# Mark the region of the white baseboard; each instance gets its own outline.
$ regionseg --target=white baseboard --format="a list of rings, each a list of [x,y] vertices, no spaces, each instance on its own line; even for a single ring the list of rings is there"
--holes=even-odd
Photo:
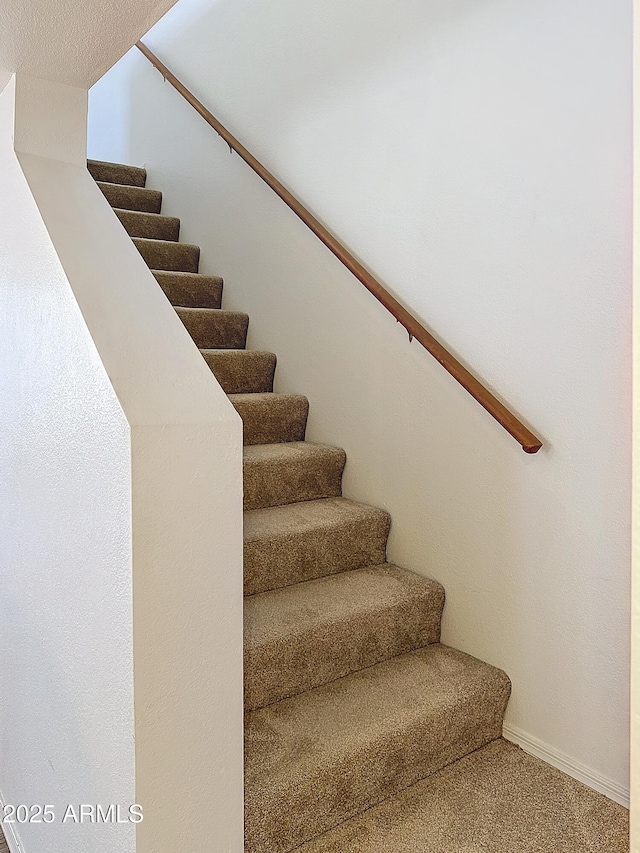
[[[16,832],[14,824],[8,823],[10,824],[2,824],[1,828],[8,846],[10,853],[25,853],[24,847]],[[3,794],[0,791],[0,807],[2,811],[3,816],[4,814],[6,802]]]
[[[526,752],[538,758],[619,804],[629,809],[630,797],[630,790],[607,778],[529,734],[516,727],[505,724],[503,728],[503,735],[505,739],[518,745]]]
[[[19,840],[11,824],[3,825],[3,831],[6,843],[10,853],[24,853],[24,849]]]

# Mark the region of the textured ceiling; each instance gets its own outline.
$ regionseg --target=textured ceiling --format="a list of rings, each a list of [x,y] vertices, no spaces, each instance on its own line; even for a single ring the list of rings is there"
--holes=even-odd
[[[0,0],[0,66],[13,72],[17,71],[87,89],[99,79],[177,0],[48,0]]]

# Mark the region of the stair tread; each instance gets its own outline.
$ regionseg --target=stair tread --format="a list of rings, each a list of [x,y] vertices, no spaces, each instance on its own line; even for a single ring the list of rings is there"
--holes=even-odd
[[[344,449],[302,441],[276,443],[249,445],[244,447],[244,509],[251,509],[275,505],[282,505],[340,495],[342,475],[346,461]]]
[[[382,509],[352,501],[345,498],[328,498],[320,500],[304,502],[283,506],[260,509],[244,512],[244,541],[269,540],[340,526],[351,523],[355,520],[365,520],[370,523],[375,519],[383,519],[388,522],[390,516]]]
[[[162,278],[164,280],[178,280],[186,282],[191,282],[198,283],[204,281],[215,281],[222,284],[223,280],[220,276],[209,275],[197,272],[161,270],[151,269],[154,276]],[[188,307],[195,307],[193,306],[185,306]]]
[[[196,245],[175,241],[157,239],[146,237],[132,237],[134,244],[150,268],[155,270],[178,271],[197,273],[199,265],[200,248]]]
[[[93,160],[87,160],[87,167],[94,180],[106,183],[112,183],[120,185],[127,185],[131,186],[144,187],[146,182],[146,169],[139,167],[103,161]]]
[[[472,657],[437,643],[393,658],[291,698],[245,714],[246,839],[249,851],[283,853],[439,770],[451,762],[499,737],[511,683],[503,672]]]
[[[182,315],[192,317],[199,316],[211,318],[219,317],[224,315],[244,318],[248,319],[248,315],[243,312],[224,309],[217,309],[205,307],[174,306],[176,311]]]
[[[221,348],[217,349],[211,349],[201,348],[200,351],[204,356],[210,356],[214,357],[221,356],[225,356],[240,360],[246,360],[258,357],[264,357],[275,358],[275,354],[268,351],[258,350],[247,350],[225,349]],[[243,392],[247,394],[253,394],[253,392]],[[266,393],[273,393],[271,392],[263,392]]]
[[[244,587],[247,594],[286,587],[299,582],[384,562],[390,517],[384,510],[338,497],[333,497],[286,505],[246,511],[244,515]]]
[[[152,269],[151,271],[166,295],[174,307],[195,308],[209,308],[220,309],[222,300],[223,280],[220,276],[207,275],[196,272],[173,271]]]
[[[247,597],[244,610],[245,640],[245,708],[256,708],[308,690],[352,672],[439,640],[440,624],[445,592],[439,583],[390,564],[383,564],[358,569]]]
[[[304,635],[311,629],[347,619],[355,615],[383,610],[398,602],[421,597],[427,592],[436,595],[440,604],[444,599],[444,590],[438,582],[388,563],[342,573],[251,596],[245,598],[245,645],[253,648],[296,636]]]
[[[125,228],[132,237],[156,239],[166,242],[177,242],[179,238],[180,224],[180,219],[162,214],[112,207]]]
[[[244,445],[263,444],[270,444],[279,442],[304,441],[309,407],[308,399],[304,395],[296,394],[280,394],[272,392],[261,392],[257,393],[236,393],[228,395],[230,400],[243,419]]]
[[[256,403],[269,402],[273,400],[294,399],[307,399],[304,395],[292,393],[263,392],[265,393],[249,393],[229,395],[231,399],[237,402]]]
[[[128,185],[97,181],[96,183],[112,206],[119,209],[154,213],[160,213],[162,204],[162,192],[144,187],[139,187]]]
[[[201,320],[205,322],[219,320],[222,318],[235,318],[247,324],[249,320],[248,314],[242,312],[225,309],[179,306],[174,306],[175,310],[183,320],[190,321]],[[202,347],[200,349],[206,351],[211,348]]]
[[[375,665],[323,686],[246,715],[245,726],[250,746],[247,767],[247,782],[249,786],[257,779],[268,779],[288,787],[290,778],[304,772],[312,775],[316,763],[328,760],[334,763],[339,752],[350,754],[357,751],[362,745],[378,738],[393,737],[399,725],[416,723],[422,726],[426,718],[445,722],[461,700],[483,696],[489,688],[507,689],[508,679],[501,671],[477,659],[443,645],[435,644]]]
[[[163,221],[180,222],[179,218],[157,213],[153,213],[145,211],[130,210],[128,209],[115,207],[114,211],[125,214],[133,219],[157,221]]]
[[[272,393],[276,361],[275,353],[255,350],[218,348],[220,349],[200,349],[202,355],[226,393]]]
[[[509,742],[499,739],[470,755],[464,757],[435,774],[298,848],[296,853],[439,853],[443,851],[482,851],[486,853],[532,853],[563,851],[567,853],[627,853],[629,846],[629,818],[627,810]]]
[[[134,237],[133,239],[137,244],[148,245],[160,248],[166,248],[167,244],[184,249],[199,250],[199,246],[178,241],[169,241],[152,238]],[[191,271],[168,270],[160,269],[160,272],[189,272]]]
[[[344,450],[333,446],[303,441],[305,442],[289,442],[246,446],[243,451],[245,464],[256,464],[284,461],[290,461],[295,462],[318,458],[329,458],[343,461],[346,457]]]
[[[220,347],[241,349],[245,347],[249,319],[248,315],[241,312],[212,308],[175,307],[176,312],[198,347],[207,349]]]

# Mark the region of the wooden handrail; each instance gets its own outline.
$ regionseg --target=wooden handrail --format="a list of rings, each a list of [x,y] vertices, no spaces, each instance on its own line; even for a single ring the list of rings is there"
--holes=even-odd
[[[143,42],[139,41],[136,46],[163,76],[225,141],[277,194],[369,291],[407,330],[410,341],[414,338],[420,342],[443,367],[505,428],[527,453],[534,454],[542,447],[542,442],[440,343],[304,206],[301,202],[240,143],[157,57]]]

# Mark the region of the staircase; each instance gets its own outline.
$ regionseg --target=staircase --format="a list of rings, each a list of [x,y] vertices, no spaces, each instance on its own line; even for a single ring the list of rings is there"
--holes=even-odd
[[[304,441],[309,405],[304,395],[273,393],[275,354],[245,350],[249,316],[222,309],[222,279],[198,273],[200,248],[179,242],[180,220],[161,215],[162,193],[145,187],[145,169],[90,161],[89,169],[244,422],[244,513],[246,820],[246,853],[388,853],[400,851],[624,851],[628,843],[624,810],[502,740],[502,722],[511,686],[504,672],[439,643],[444,591],[438,583],[385,562],[390,519],[386,512],[342,498],[341,480],[346,458],[343,450]]]

